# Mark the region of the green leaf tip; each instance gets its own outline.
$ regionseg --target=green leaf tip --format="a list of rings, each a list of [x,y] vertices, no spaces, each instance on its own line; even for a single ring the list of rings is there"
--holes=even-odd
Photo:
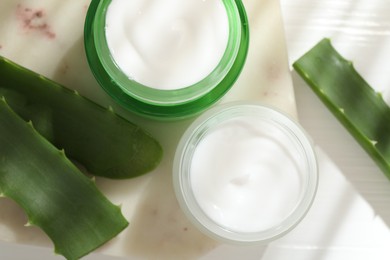
[[[28,221],[25,225],[24,223],[24,227],[31,227],[35,225],[30,221]]]
[[[58,150],[60,155],[66,157],[65,149],[60,149]]]
[[[379,99],[384,100],[383,97],[383,93],[378,91],[377,93],[376,91],[376,95],[377,95]]]
[[[372,145],[372,146],[376,146],[378,142],[374,140],[370,140],[370,141]]]
[[[381,93],[376,92],[355,69],[352,63],[344,58],[332,45],[330,39],[326,38],[319,42],[311,49],[296,61],[293,63],[293,67],[319,98],[374,160],[387,177],[390,179],[390,108],[384,101]]]

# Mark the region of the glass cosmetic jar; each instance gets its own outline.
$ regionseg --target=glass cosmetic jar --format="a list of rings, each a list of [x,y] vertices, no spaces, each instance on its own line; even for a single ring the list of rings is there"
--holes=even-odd
[[[173,169],[173,179],[176,197],[182,209],[192,223],[207,235],[223,242],[238,244],[267,243],[282,236],[294,228],[302,219],[310,208],[316,193],[318,182],[318,173],[316,157],[312,145],[304,131],[293,119],[276,109],[256,103],[235,102],[217,106],[202,114],[187,130],[180,141],[175,155]]]
[[[125,72],[119,59],[125,63],[134,61],[138,58],[142,59],[148,55],[160,63],[159,56],[152,54],[156,49],[154,43],[168,46],[168,50],[174,53],[176,44],[189,33],[185,28],[191,28],[201,22],[201,17],[193,16],[188,24],[185,17],[169,27],[166,33],[156,29],[155,33],[149,35],[144,27],[151,23],[150,19],[145,19],[143,15],[152,10],[138,10],[131,19],[126,15],[109,15],[110,6],[115,0],[92,0],[86,17],[84,39],[87,58],[91,69],[100,86],[115,100],[124,107],[133,112],[146,117],[169,120],[186,118],[197,114],[205,110],[221,98],[232,86],[243,68],[247,55],[249,40],[249,32],[247,16],[241,0],[222,0],[223,12],[227,22],[227,29],[226,44],[223,48],[220,58],[214,67],[201,78],[193,82],[172,88],[162,89],[149,85],[148,80],[159,73],[147,73],[145,77],[147,81],[142,81]],[[119,55],[117,61],[114,57],[115,52],[109,45],[108,27],[121,32],[122,28],[118,29],[114,26],[109,26],[113,18],[106,17],[113,17],[117,19],[126,18],[126,23],[134,20],[134,34],[129,34],[127,41],[135,45],[139,41],[144,40],[134,49],[138,50],[151,47],[152,53],[134,54],[133,52],[125,55]],[[168,4],[175,0],[143,0],[158,11],[149,17],[162,17],[165,11],[176,8]],[[177,73],[167,65],[160,65],[162,71],[159,75],[164,77],[173,72],[172,78],[179,78],[186,79],[187,75],[180,73],[180,66],[177,66]],[[184,31],[178,39],[172,38],[174,40],[164,39],[169,34],[179,34]],[[211,3],[216,0],[192,0],[194,2]],[[186,7],[183,15],[192,13],[192,9]],[[191,70],[191,58],[186,63]],[[195,72],[203,66],[192,67]],[[208,45],[201,43],[203,47],[207,51]],[[199,51],[200,55],[193,55],[189,57],[205,55]],[[156,84],[164,80],[155,79]],[[157,20],[158,25],[166,22]],[[170,62],[170,57],[165,57],[167,62]],[[163,50],[158,55],[165,55]],[[141,61],[143,66],[148,62]],[[119,48],[124,47],[118,42]],[[187,3],[180,0],[178,3]],[[161,6],[154,7],[155,3]],[[213,33],[206,34],[211,37]],[[213,20],[212,14],[209,20]],[[127,25],[123,28],[131,27]]]

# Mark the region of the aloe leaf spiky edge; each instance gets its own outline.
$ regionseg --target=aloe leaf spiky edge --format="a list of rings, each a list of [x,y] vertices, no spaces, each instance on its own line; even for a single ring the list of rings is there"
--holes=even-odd
[[[351,61],[347,60],[341,55],[336,50],[332,45],[330,39],[324,38],[310,50],[296,61],[293,64],[294,69],[306,82],[320,99],[373,159],[390,180],[390,109],[383,99],[380,93],[376,92],[355,69]]]
[[[29,220],[28,225],[35,225],[41,228],[50,238],[54,242],[55,252],[64,256],[68,259],[78,259],[92,251],[117,235],[128,226],[128,222],[123,216],[119,207],[112,204],[97,188],[93,181],[84,175],[67,159],[63,150],[58,150],[53,146],[34,129],[32,123],[27,123],[11,110],[3,97],[0,102],[0,196],[11,198],[25,210]]]
[[[36,73],[18,65],[0,55],[0,96],[3,95],[7,98],[9,105],[16,113],[27,121],[32,120],[40,133],[54,144],[58,149],[66,149],[68,156],[84,165],[91,174],[113,179],[123,179],[136,177],[151,171],[160,163],[162,156],[162,147],[152,136],[140,127],[114,113],[111,108],[105,108],[71,90]],[[18,102],[13,102],[15,96],[20,96],[15,100]]]

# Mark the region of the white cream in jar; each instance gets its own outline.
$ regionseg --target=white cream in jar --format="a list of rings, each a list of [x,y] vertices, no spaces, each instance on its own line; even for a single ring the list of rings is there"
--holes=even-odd
[[[234,102],[213,108],[202,115],[187,129],[179,143],[174,160],[173,179],[176,196],[183,211],[198,228],[216,239],[231,243],[266,243],[283,235],[295,227],[304,216],[310,207],[316,192],[318,180],[318,172],[314,150],[303,129],[290,118],[277,110],[252,102]]]
[[[128,77],[148,87],[165,90],[179,89],[190,86],[204,79],[216,68],[224,54],[228,42],[229,30],[229,23],[224,1],[219,0],[112,0],[108,8],[106,16],[106,40],[112,56],[117,65]]]
[[[301,195],[301,179],[299,175],[299,170],[293,150],[289,149],[290,143],[278,129],[267,123],[256,121],[256,117],[247,116],[229,120],[218,125],[201,140],[194,152],[190,171],[192,187],[195,197],[200,206],[208,216],[220,225],[239,232],[256,232],[265,230],[276,225],[282,221],[294,210]]]

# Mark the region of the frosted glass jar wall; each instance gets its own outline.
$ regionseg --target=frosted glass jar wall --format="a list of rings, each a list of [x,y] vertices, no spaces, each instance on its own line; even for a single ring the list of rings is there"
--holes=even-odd
[[[318,172],[315,154],[310,142],[302,128],[286,115],[272,108],[255,103],[236,102],[215,107],[203,114],[189,127],[179,143],[174,160],[173,178],[176,195],[183,210],[191,221],[201,230],[212,237],[225,242],[242,244],[251,243],[265,243],[284,235],[296,226],[309,210],[316,192],[318,180]]]

